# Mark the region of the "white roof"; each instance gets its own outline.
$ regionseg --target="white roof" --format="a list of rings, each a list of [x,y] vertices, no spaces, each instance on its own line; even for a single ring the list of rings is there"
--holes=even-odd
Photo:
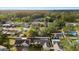
[[[5,47],[1,45],[0,46],[0,51],[7,51],[9,50]]]
[[[37,42],[33,43],[36,44],[37,44]]]
[[[55,43],[53,47],[55,51],[61,50],[59,47],[58,43]]]
[[[3,24],[3,26],[10,26],[12,24]]]
[[[29,46],[25,41],[21,44],[24,46]]]

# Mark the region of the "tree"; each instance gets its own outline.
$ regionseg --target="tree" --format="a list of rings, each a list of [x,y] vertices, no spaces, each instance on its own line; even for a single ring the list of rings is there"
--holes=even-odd
[[[7,35],[1,33],[3,32],[0,32],[0,45],[2,45],[8,48],[10,48],[9,40],[7,36]]]
[[[14,22],[21,22],[21,19],[17,17],[18,18],[14,18]]]
[[[63,17],[64,21],[67,22],[75,22],[76,20],[77,17],[78,19],[78,14],[73,12],[67,11],[61,13],[61,17]]]
[[[6,16],[8,15],[0,14],[0,22],[5,23],[8,17]]]
[[[24,16],[21,20],[24,22],[30,22],[31,21],[31,17],[29,16],[25,17]]]
[[[69,40],[68,37],[64,37],[64,38],[60,40],[60,44],[63,49],[63,50],[68,51],[79,51],[79,43],[76,42],[76,38],[74,41],[73,39]]]
[[[0,45],[2,45],[4,41],[3,40],[3,36],[1,31],[0,34]]]
[[[6,35],[2,34],[2,32],[0,32],[0,45],[4,45],[2,44],[6,41],[7,37]]]
[[[43,29],[41,29],[40,33],[41,31],[41,36],[50,36],[52,32],[56,31],[56,27],[54,23],[51,23],[51,25],[50,23],[48,27],[44,27]]]
[[[62,29],[65,25],[65,21],[62,19],[56,19],[54,22],[55,26],[59,29]]]
[[[48,23],[50,18],[51,17],[47,16],[44,18],[45,26],[48,27]]]
[[[6,18],[10,21],[14,21],[16,17],[16,14],[7,14],[8,17]]]
[[[64,31],[76,31],[76,27],[71,25],[66,26],[64,27]]]
[[[38,33],[36,29],[35,28],[31,28],[24,34],[28,37],[34,37],[38,35]]]

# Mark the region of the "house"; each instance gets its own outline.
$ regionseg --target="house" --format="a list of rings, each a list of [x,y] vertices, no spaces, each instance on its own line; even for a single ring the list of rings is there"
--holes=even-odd
[[[1,45],[0,46],[0,51],[8,51],[10,50],[5,47]]]
[[[17,33],[13,32],[2,31],[3,34],[11,35],[15,35]]]
[[[28,50],[29,44],[29,40],[21,40],[21,37],[18,41],[18,38],[15,43],[15,45],[18,51],[24,51]]]
[[[12,25],[10,24],[4,24],[1,26],[6,27],[10,27]]]
[[[23,31],[27,31],[31,28],[23,28]]]
[[[61,32],[59,33],[52,33],[53,38],[52,36],[52,38],[57,39],[61,39],[59,38],[63,36]]]
[[[32,44],[38,44],[42,45],[44,51],[45,50],[49,50],[50,46],[50,44],[49,37],[34,37],[26,38],[20,37],[22,38],[18,37],[17,36],[15,46],[18,48],[16,49],[21,51],[21,50],[25,51],[23,50],[28,50],[29,45]]]
[[[35,43],[35,42],[39,43],[43,46],[45,43],[47,46],[48,47],[52,46],[50,44],[50,42],[49,37],[31,37],[26,39],[30,40],[30,43]]]
[[[74,26],[79,25],[79,23],[77,22],[66,22],[66,24],[64,25],[69,26],[69,25]]]

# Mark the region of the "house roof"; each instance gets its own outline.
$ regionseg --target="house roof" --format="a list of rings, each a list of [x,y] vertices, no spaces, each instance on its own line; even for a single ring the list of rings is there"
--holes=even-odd
[[[20,45],[24,46],[28,46],[29,45],[29,41],[28,40],[24,41],[26,40],[16,40],[15,45],[18,46],[16,45],[22,46]]]
[[[49,39],[49,37],[28,37],[30,38],[26,38],[29,39]]]
[[[1,45],[0,46],[0,51],[7,51],[9,50],[5,47]]]

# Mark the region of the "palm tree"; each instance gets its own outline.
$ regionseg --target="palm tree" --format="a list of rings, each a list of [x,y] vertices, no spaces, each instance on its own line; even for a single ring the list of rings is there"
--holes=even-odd
[[[45,26],[48,27],[48,23],[50,18],[51,17],[47,16],[44,18],[45,24]]]

